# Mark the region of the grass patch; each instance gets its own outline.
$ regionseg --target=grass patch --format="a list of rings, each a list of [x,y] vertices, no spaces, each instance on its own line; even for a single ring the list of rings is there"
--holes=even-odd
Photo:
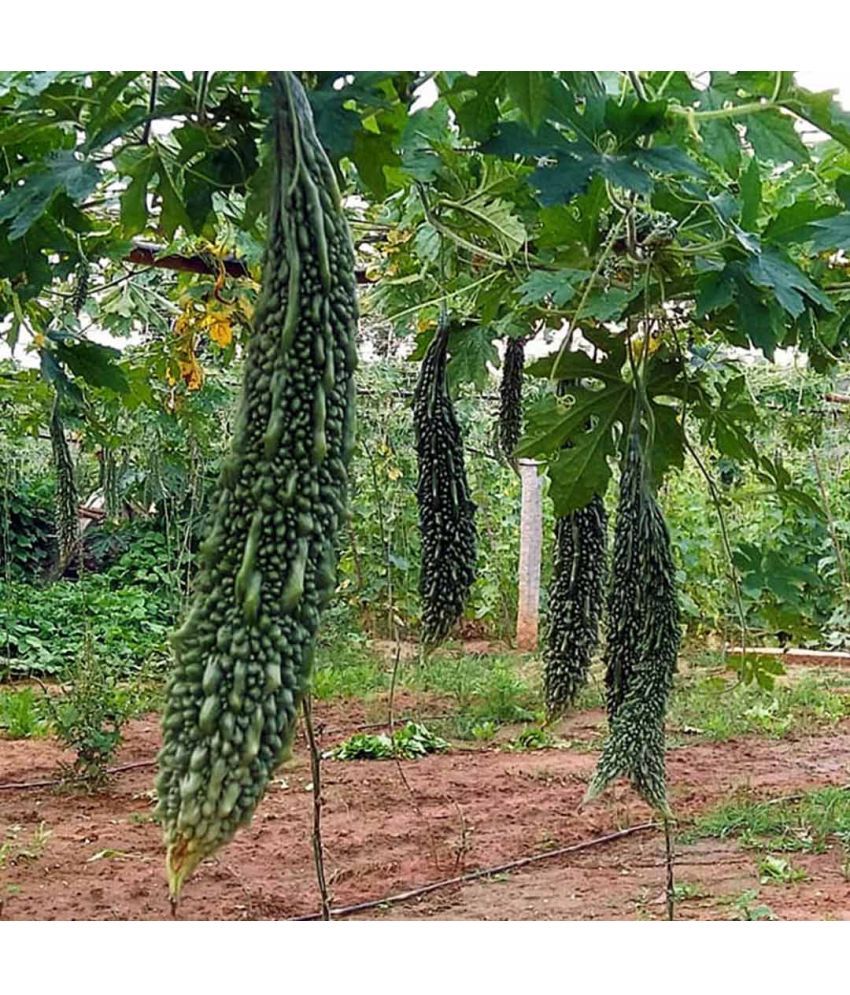
[[[673,738],[682,733],[695,734],[710,740],[721,741],[744,735],[758,735],[770,738],[781,738],[793,733],[807,733],[825,725],[833,725],[850,715],[850,696],[835,690],[813,675],[777,685],[768,692],[753,685],[730,685],[725,677],[716,674],[708,677],[686,678],[677,683],[671,701],[668,723]]]
[[[850,788],[828,787],[811,791],[787,800],[758,800],[742,798],[730,801],[697,818],[690,830],[683,835],[683,842],[690,842],[699,838],[737,838],[744,847],[776,852],[823,852],[832,841],[840,842],[845,848],[850,847]]]
[[[400,664],[397,677],[397,688],[451,699],[453,707],[451,718],[441,721],[441,732],[454,738],[488,740],[505,724],[543,721],[539,687],[540,682],[534,659],[508,655],[462,654],[448,648],[437,650],[423,660],[413,659]],[[367,698],[390,689],[393,661],[382,659],[361,642],[352,642],[322,648],[318,654],[313,686],[316,699],[347,698]]]
[[[361,642],[341,641],[333,645],[318,647],[313,679],[313,695],[317,699],[364,697],[389,688],[391,668],[387,667],[382,660]]]
[[[36,693],[30,686],[22,689],[0,691],[0,734],[13,739],[42,737],[49,734],[50,725],[45,713],[44,693]]]
[[[543,721],[544,716],[539,689],[539,678],[532,673],[532,661],[521,656],[436,653],[421,664],[411,664],[406,667],[400,683],[410,689],[447,696],[454,701],[455,711],[446,733],[462,739],[489,739],[500,725]]]

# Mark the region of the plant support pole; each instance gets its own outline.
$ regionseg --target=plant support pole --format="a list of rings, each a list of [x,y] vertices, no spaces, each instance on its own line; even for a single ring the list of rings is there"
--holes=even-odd
[[[321,904],[321,919],[330,920],[330,904],[325,876],[321,824],[323,800],[321,790],[321,757],[315,736],[312,718],[312,705],[311,696],[308,692],[303,699],[303,711],[311,761],[313,812],[312,842],[316,874]]]
[[[522,487],[518,586],[519,591],[516,632],[516,645],[519,650],[532,651],[537,648],[538,638],[540,582],[542,535],[542,480],[537,471],[537,463],[532,460],[519,460],[519,469]]]

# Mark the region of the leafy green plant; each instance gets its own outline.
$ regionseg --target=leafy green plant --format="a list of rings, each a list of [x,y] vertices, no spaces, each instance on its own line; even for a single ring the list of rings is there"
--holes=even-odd
[[[12,739],[36,737],[46,735],[49,729],[49,724],[45,717],[45,709],[42,696],[36,694],[31,687],[18,690],[0,690],[0,733]]]
[[[404,759],[417,759],[430,753],[446,751],[450,746],[445,740],[433,733],[423,724],[408,721],[403,727],[396,731],[394,737],[384,734],[357,733],[335,748],[326,752],[325,757],[340,760],[357,760],[361,759],[380,760],[397,758]]]
[[[122,698],[114,677],[93,645],[91,639],[87,638],[78,659],[68,692],[56,701],[49,699],[53,730],[61,743],[74,750],[76,758],[68,773],[70,777],[84,781],[92,789],[104,784],[108,776],[107,766],[114,756],[122,740],[122,730],[130,714],[126,707],[126,698]]]
[[[548,749],[554,745],[555,739],[547,730],[539,726],[531,726],[521,732],[505,745],[505,749],[512,752],[521,752]]]
[[[788,884],[800,882],[808,878],[805,870],[793,866],[790,861],[784,858],[771,855],[767,855],[759,861],[758,868],[761,884]]]
[[[758,897],[758,890],[748,889],[734,900],[734,907],[736,911],[735,919],[742,921],[776,920],[777,916],[767,904],[753,904]]]
[[[707,892],[698,882],[678,881],[674,883],[673,892],[673,897],[676,904],[691,900],[696,900],[707,897]]]

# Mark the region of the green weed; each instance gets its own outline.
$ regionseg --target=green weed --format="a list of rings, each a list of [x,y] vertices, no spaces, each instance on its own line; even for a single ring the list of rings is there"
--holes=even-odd
[[[833,725],[850,715],[850,696],[836,691],[827,686],[816,676],[808,676],[776,686],[769,692],[754,686],[732,685],[721,675],[682,679],[674,690],[668,721],[671,731],[691,733],[716,741],[752,734],[779,739],[790,734],[811,731],[825,725]]]
[[[789,860],[771,855],[767,855],[759,861],[758,868],[761,884],[790,884],[805,880],[807,876],[805,870],[793,866]]]
[[[765,904],[753,905],[758,896],[758,890],[748,889],[732,900],[735,911],[734,919],[740,921],[753,921],[768,920],[775,921],[777,917],[771,908]]]
[[[49,731],[49,724],[45,716],[43,696],[34,692],[32,688],[27,687],[19,690],[0,691],[0,734],[14,739],[39,737],[47,735]]]
[[[836,840],[845,846],[850,845],[850,790],[839,787],[828,787],[807,792],[794,798],[771,800],[740,799],[730,801],[697,818],[691,829],[683,837],[686,841],[698,838],[738,838],[743,846],[774,852],[823,852],[831,840]]]
[[[319,647],[313,678],[313,696],[320,699],[364,697],[389,688],[390,676],[387,666],[373,653],[360,643],[341,640],[331,646]]]
[[[555,743],[554,737],[545,729],[539,726],[532,726],[525,729],[510,741],[504,745],[504,749],[513,752],[520,752],[540,750],[552,747]]]

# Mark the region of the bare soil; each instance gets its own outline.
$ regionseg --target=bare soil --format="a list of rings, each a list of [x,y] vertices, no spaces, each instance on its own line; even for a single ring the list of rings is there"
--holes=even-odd
[[[376,899],[434,881],[574,843],[651,819],[651,812],[623,785],[589,807],[579,808],[597,754],[565,748],[510,754],[493,746],[468,748],[459,745],[452,752],[402,764],[409,791],[395,762],[323,762],[326,867],[335,907]],[[152,765],[118,773],[107,788],[95,795],[55,788],[0,790],[0,848],[6,842],[5,861],[0,857],[0,900],[7,919],[161,919],[169,917],[160,829],[151,819]],[[510,919],[564,919],[662,918],[664,914],[664,834],[653,830],[590,849],[369,912],[371,918]],[[183,919],[279,919],[313,914],[319,908],[310,847],[312,802],[308,759],[302,742],[296,747],[296,760],[280,770],[254,820],[218,857],[204,863],[185,887],[178,914]],[[682,821],[742,790],[773,797],[850,780],[850,721],[819,735],[781,741],[751,738],[673,749],[667,756],[672,805]],[[752,905],[768,905],[780,919],[850,919],[850,883],[843,873],[840,847],[821,854],[792,854],[793,864],[807,872],[807,880],[789,885],[759,886],[756,854],[731,841],[705,840],[677,848],[677,878],[685,893],[677,911],[684,918],[733,918],[740,910],[740,896],[749,889],[760,892]],[[0,784],[49,780],[66,756],[52,741],[4,741],[0,743]],[[334,702],[315,706],[325,748],[342,739],[357,724],[374,720],[375,706]],[[153,715],[130,723],[118,764],[153,760],[159,745],[158,719]],[[596,736],[602,715],[585,712],[562,724],[559,734],[574,741]],[[405,693],[398,697],[396,713],[440,711],[440,701],[415,699]]]

